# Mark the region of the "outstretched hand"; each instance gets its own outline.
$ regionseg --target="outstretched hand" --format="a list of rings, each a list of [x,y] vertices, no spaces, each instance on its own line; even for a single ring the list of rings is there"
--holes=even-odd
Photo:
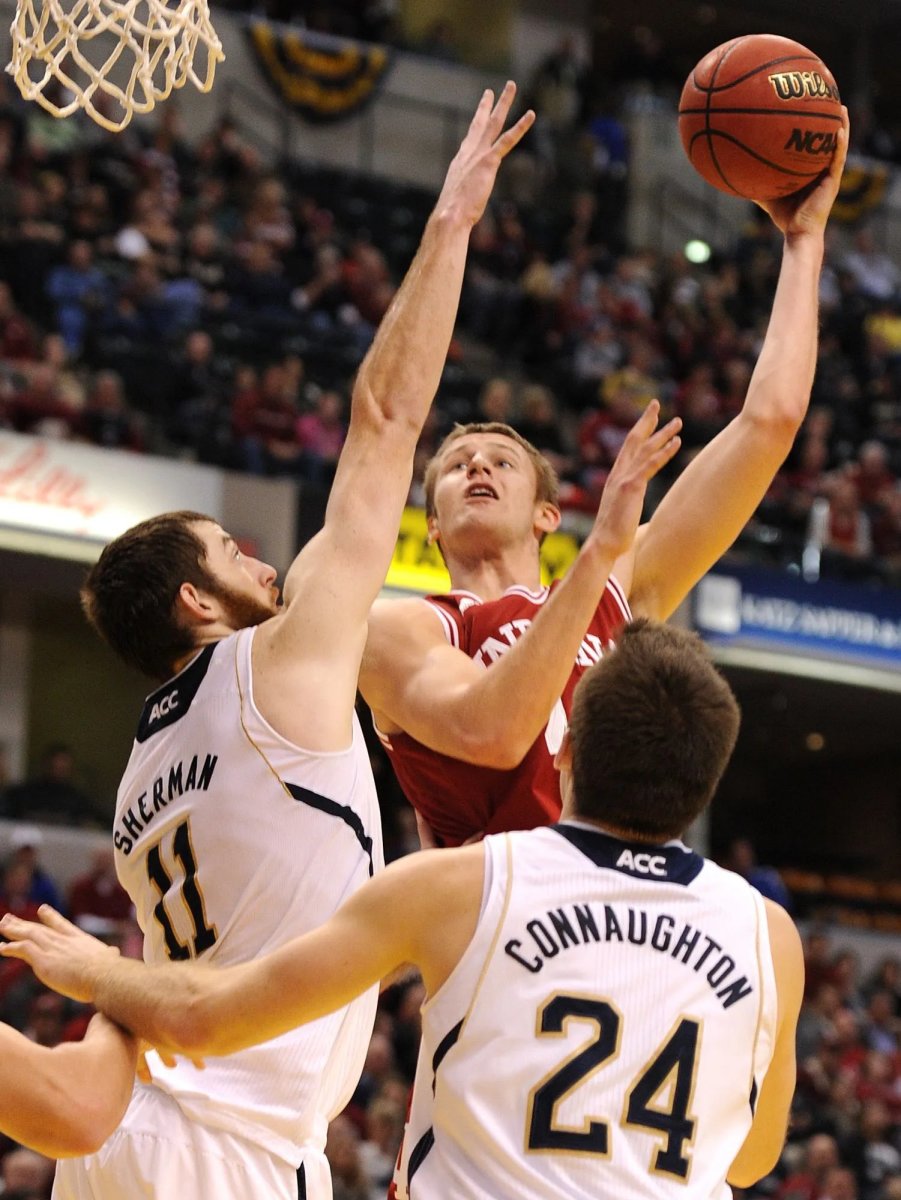
[[[512,126],[504,132],[504,126],[516,94],[516,84],[508,81],[496,102],[491,89],[484,92],[463,142],[449,167],[436,207],[436,213],[453,215],[473,226],[482,216],[492,190],[500,163],[519,142],[535,120],[535,113],[530,109]]]
[[[0,935],[9,941],[0,944],[0,956],[19,959],[28,963],[42,982],[49,987],[76,1001],[92,1003],[94,998],[94,983],[99,973],[119,956],[119,950],[102,942],[75,926],[46,903],[39,908],[40,922],[32,922],[6,913],[0,920]]]
[[[842,124],[837,134],[837,144],[830,166],[817,180],[793,195],[772,201],[759,203],[784,235],[789,236],[807,233],[821,233],[825,226],[838,192],[846,160],[849,141],[849,120],[847,107],[842,106]]]
[[[594,526],[590,538],[601,541],[616,559],[631,548],[640,522],[648,483],[676,454],[681,445],[679,434],[682,424],[680,417],[674,418],[657,430],[660,408],[659,401],[652,400],[628,434],[608,475]]]

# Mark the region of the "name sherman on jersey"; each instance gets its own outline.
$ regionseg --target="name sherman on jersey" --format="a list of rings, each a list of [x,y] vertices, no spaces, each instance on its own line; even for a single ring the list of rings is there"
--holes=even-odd
[[[129,855],[139,835],[172,800],[192,791],[207,791],[210,786],[219,756],[211,753],[194,754],[190,759],[180,759],[155,778],[149,788],[142,791],[131,805],[119,816],[114,833],[114,846],[125,855]]]
[[[527,921],[521,935],[506,941],[503,951],[528,972],[536,974],[563,951],[593,943],[628,943],[649,948],[680,962],[704,976],[725,1009],[752,994],[754,990],[746,975],[737,973],[736,959],[724,951],[724,947],[711,936],[665,912],[655,914],[630,906],[573,904],[544,912]]]

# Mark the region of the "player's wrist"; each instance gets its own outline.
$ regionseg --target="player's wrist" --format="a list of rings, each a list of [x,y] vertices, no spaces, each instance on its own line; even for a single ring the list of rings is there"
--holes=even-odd
[[[784,238],[784,249],[787,254],[800,255],[808,255],[812,258],[821,261],[825,250],[825,233],[826,225],[825,221],[821,224],[810,225],[802,228],[786,231]]]

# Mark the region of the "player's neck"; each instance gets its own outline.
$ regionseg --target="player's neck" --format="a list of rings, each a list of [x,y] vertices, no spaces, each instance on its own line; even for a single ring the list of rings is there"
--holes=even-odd
[[[533,545],[518,551],[508,549],[495,555],[469,559],[457,559],[448,555],[448,568],[453,589],[472,592],[484,601],[499,599],[512,585],[537,590],[541,587],[540,567]]]

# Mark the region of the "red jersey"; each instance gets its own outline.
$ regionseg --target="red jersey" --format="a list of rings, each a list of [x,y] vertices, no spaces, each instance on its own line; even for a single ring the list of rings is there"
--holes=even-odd
[[[536,827],[557,821],[561,807],[558,777],[553,761],[565,731],[574,689],[585,669],[597,662],[632,616],[621,585],[611,577],[585,635],[561,699],[556,704],[545,727],[519,765],[507,771],[465,762],[431,750],[406,733],[378,734],[390,755],[398,780],[411,803],[431,827],[440,845],[456,846],[483,834]],[[488,668],[523,635],[551,591],[546,587],[536,592],[514,585],[495,601],[483,602],[474,594],[461,590],[425,598],[441,623],[448,642]]]

